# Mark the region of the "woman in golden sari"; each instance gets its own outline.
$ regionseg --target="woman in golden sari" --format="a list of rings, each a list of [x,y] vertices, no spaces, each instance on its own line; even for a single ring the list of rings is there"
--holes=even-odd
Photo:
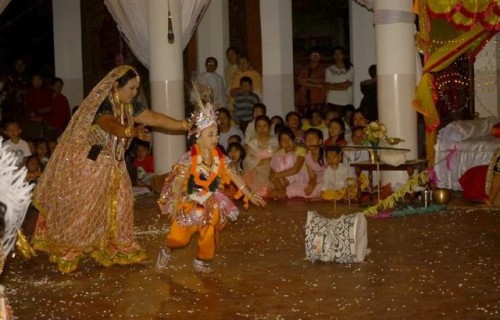
[[[135,98],[140,82],[137,72],[131,66],[121,66],[112,70],[91,92],[84,100],[65,131],[36,188],[33,202],[40,212],[32,242],[35,249],[49,253],[51,262],[57,263],[60,272],[70,272],[76,269],[80,258],[88,254],[104,266],[136,263],[146,258],[146,254],[133,239],[133,195],[130,181],[124,160],[124,153],[132,138],[148,140],[149,134],[143,125],[164,128],[170,130],[186,130],[190,126],[188,122],[175,120],[162,114],[144,108]],[[139,122],[140,126],[133,125]]]

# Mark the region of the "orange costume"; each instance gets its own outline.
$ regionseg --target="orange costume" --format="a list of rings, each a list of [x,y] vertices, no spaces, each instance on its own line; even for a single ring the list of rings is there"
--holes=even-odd
[[[166,246],[171,249],[185,247],[195,233],[200,233],[196,258],[201,261],[211,261],[214,256],[219,232],[224,226],[228,220],[235,220],[239,214],[239,210],[222,191],[221,186],[230,182],[229,174],[232,169],[229,165],[229,159],[218,149],[213,149],[214,163],[209,167],[201,162],[201,157],[198,146],[194,145],[190,151],[184,154],[167,177],[160,198],[158,202],[163,214],[169,215],[173,221],[169,232],[166,237]]]

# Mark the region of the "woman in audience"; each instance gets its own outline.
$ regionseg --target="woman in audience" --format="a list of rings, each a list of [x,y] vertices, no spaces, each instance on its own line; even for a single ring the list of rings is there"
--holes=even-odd
[[[260,73],[252,68],[250,62],[248,58],[244,56],[239,56],[238,61],[238,70],[234,74],[232,78],[230,86],[229,85],[230,91],[230,96],[234,96],[234,91],[238,92],[240,88],[240,79],[244,77],[248,77],[252,79],[253,91],[262,101],[263,96],[262,95],[262,77]]]
[[[325,78],[325,69],[321,62],[321,54],[319,48],[312,48],[310,51],[309,62],[300,68],[298,78],[297,80],[299,87],[296,93],[295,102],[296,107],[299,113],[303,115],[310,111],[314,110],[323,111],[325,100],[325,90],[324,86]]]
[[[353,92],[352,85],[354,81],[354,69],[350,61],[346,50],[342,47],[338,46],[333,49],[333,56],[334,64],[327,68],[325,72],[325,87],[327,91],[327,97],[326,101],[328,110],[332,109],[341,111],[341,113],[346,105],[353,105]]]
[[[362,111],[358,110],[356,110],[353,114],[352,118],[352,122],[351,126],[352,128],[359,127],[365,127],[368,125],[369,121]]]
[[[254,191],[258,196],[267,197],[273,186],[272,182],[269,179],[271,159],[273,155],[279,148],[278,139],[270,134],[270,121],[268,117],[262,114],[255,119],[255,129],[257,136],[248,143],[246,147],[247,155],[243,162],[243,176],[250,189]]]
[[[287,114],[285,118],[286,122],[286,126],[293,132],[296,138],[296,139],[303,140],[303,137],[304,133],[301,129],[302,123],[301,125],[301,120],[300,115],[296,112],[291,111]]]
[[[309,180],[307,170],[304,164],[305,160],[306,150],[302,147],[297,146],[295,142],[295,136],[292,130],[288,128],[284,128],[279,134],[278,139],[279,139],[280,149],[273,157],[271,163],[271,170],[270,179],[274,186],[273,197],[280,198],[292,198],[304,196],[304,189]]]
[[[328,130],[329,138],[325,141],[325,145],[329,146],[334,145],[345,146],[347,143],[345,137],[345,129],[346,129],[344,121],[342,119],[336,118],[337,119],[332,119],[329,124]]]
[[[317,129],[311,128],[305,132],[305,141],[308,151],[305,157],[305,162],[309,180],[304,189],[304,193],[303,197],[308,198],[319,198],[321,195],[321,185],[322,185],[325,167],[324,150],[321,145],[323,142],[323,135],[321,131]]]
[[[256,136],[255,127],[255,120],[258,116],[262,115],[266,115],[267,111],[267,110],[266,106],[262,103],[258,103],[254,104],[252,110],[253,115],[253,119],[248,125],[245,131],[244,136],[244,140],[245,144],[247,144]]]

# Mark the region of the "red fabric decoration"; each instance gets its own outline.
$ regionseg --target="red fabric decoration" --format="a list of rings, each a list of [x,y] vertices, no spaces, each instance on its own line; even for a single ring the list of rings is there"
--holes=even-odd
[[[485,187],[487,174],[488,170],[488,165],[474,167],[468,170],[463,174],[459,180],[459,182],[463,190],[463,198],[466,200],[476,202],[485,202],[488,197],[485,192]]]
[[[492,127],[491,133],[494,137],[499,138],[500,138],[500,123],[498,123]]]

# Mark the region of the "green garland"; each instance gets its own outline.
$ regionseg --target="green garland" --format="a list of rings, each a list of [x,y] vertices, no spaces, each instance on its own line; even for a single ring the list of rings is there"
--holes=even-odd
[[[388,197],[379,203],[364,210],[362,213],[366,215],[374,215],[381,211],[382,211],[396,207],[398,201],[404,198],[407,193],[413,192],[413,190],[420,185],[428,183],[429,178],[429,174],[428,170],[424,170],[417,175],[407,180],[407,182],[397,191],[393,193]]]

